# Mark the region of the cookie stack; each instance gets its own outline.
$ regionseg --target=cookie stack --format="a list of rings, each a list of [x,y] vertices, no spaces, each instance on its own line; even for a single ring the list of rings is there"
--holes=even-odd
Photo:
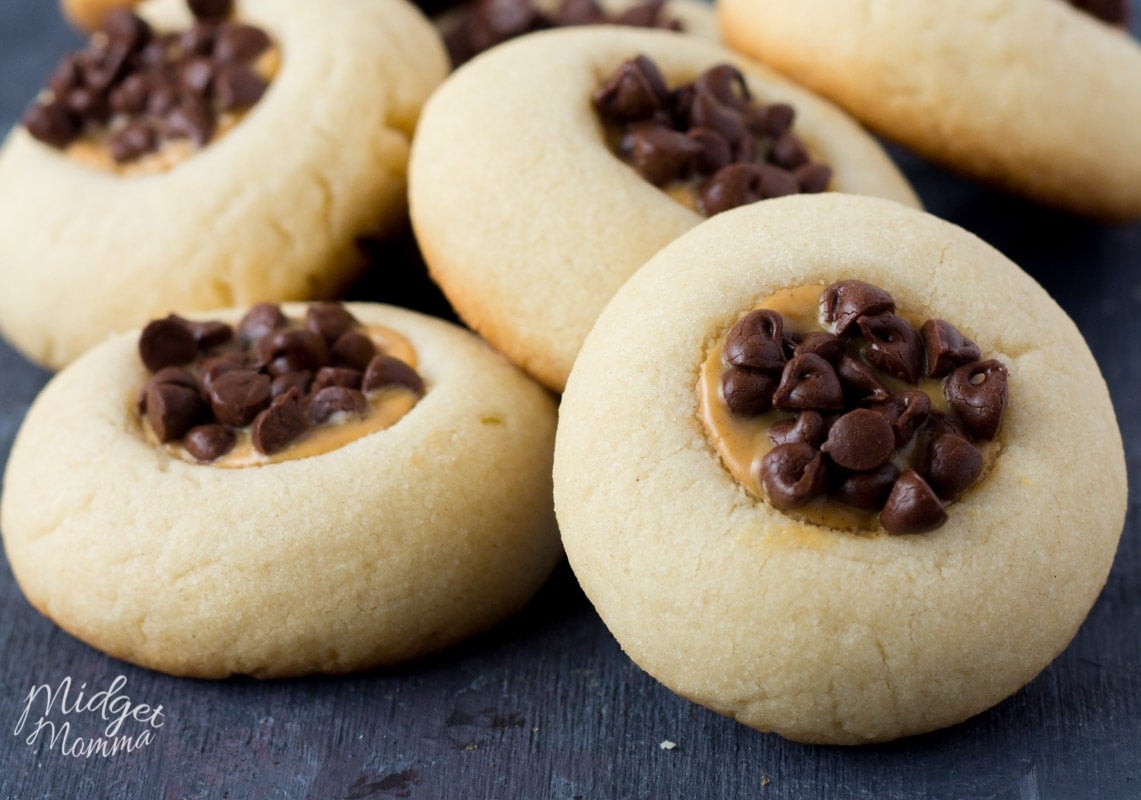
[[[674,691],[746,724],[801,741],[851,744],[897,738],[957,723],[1018,691],[1068,644],[1104,583],[1124,520],[1125,462],[1106,386],[1080,334],[1054,301],[1014,264],[967,232],[929,215],[885,151],[838,106],[749,57],[762,58],[875,128],[968,172],[1086,215],[1141,217],[1137,175],[1120,167],[1137,112],[1132,82],[1079,107],[1085,84],[1122,72],[1138,75],[1138,47],[1109,21],[1053,0],[1008,0],[985,24],[1001,24],[996,49],[955,50],[985,14],[970,4],[950,18],[913,2],[889,4],[865,20],[863,6],[723,0],[718,10],[730,51],[709,31],[710,9],[676,1],[613,7],[575,0],[552,6],[485,0],[439,20],[459,69],[447,78],[442,35],[404,0],[145,1],[137,9],[74,1],[68,12],[96,29],[88,45],[63,61],[0,154],[0,329],[32,359],[63,369],[30,410],[10,459],[0,517],[10,564],[29,600],[72,633],[116,657],[179,675],[268,677],[354,670],[416,658],[480,632],[522,607],[565,551],[586,594],[631,658]],[[406,212],[430,274],[470,330],[390,305],[317,302],[339,294],[361,264],[357,241],[399,226]],[[1091,73],[1019,70],[1025,41]],[[1051,127],[1036,124],[1044,80],[1052,88]]]

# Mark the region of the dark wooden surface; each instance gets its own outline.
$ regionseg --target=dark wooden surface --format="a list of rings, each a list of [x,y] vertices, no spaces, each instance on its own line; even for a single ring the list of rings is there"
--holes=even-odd
[[[174,679],[116,662],[70,638],[26,605],[5,562],[0,564],[0,798],[537,798],[599,800],[618,798],[1037,798],[1141,798],[1141,533],[1136,492],[1141,462],[1141,225],[1107,227],[1067,217],[973,185],[896,152],[930,210],[980,234],[1031,272],[1073,316],[1100,362],[1114,399],[1126,446],[1131,482],[1129,516],[1116,562],[1102,595],[1072,645],[1032,684],[998,707],[952,729],[883,746],[849,749],[800,746],[747,729],[672,695],[629,662],[593,612],[564,564],[524,614],[488,635],[440,657],[399,669],[333,679],[203,682]],[[121,674],[133,701],[164,705],[165,723],[147,747],[107,758],[69,759],[41,738],[33,746],[13,733],[30,688],[69,678],[95,692]],[[73,37],[58,20],[53,0],[0,0],[0,124],[9,127]],[[400,271],[417,270],[414,246],[406,242],[377,248],[377,270],[353,291],[355,296],[443,308],[421,274],[410,288],[393,288]],[[27,406],[48,377],[0,343],[0,458],[4,459]],[[90,737],[98,730],[79,714],[73,733]],[[1141,131],[1120,131],[1139,140]]]

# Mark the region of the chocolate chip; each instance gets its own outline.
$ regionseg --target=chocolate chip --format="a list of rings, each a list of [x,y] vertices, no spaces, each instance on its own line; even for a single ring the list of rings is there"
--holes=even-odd
[[[127,115],[139,114],[146,110],[151,87],[150,81],[143,74],[135,73],[127,76],[110,92],[109,99],[112,110],[117,113]]]
[[[390,387],[401,386],[408,388],[418,395],[424,395],[425,387],[422,379],[413,367],[403,361],[389,356],[377,355],[370,362],[364,376],[362,387],[365,392],[378,390]]]
[[[806,148],[801,139],[791,132],[786,132],[776,139],[769,153],[769,161],[778,166],[790,171],[803,166],[809,162],[809,156]]]
[[[45,104],[35,104],[29,107],[21,122],[33,137],[47,145],[57,148],[64,148],[71,144],[80,134],[80,126],[72,114],[62,102],[57,101]]]
[[[777,446],[790,443],[803,442],[817,449],[823,443],[827,434],[827,426],[823,418],[817,411],[801,411],[795,418],[778,421],[771,426],[768,433],[768,437],[772,444]]]
[[[841,409],[843,405],[843,397],[840,382],[833,367],[823,358],[813,353],[807,353],[795,356],[785,364],[780,383],[774,394],[773,402],[777,407],[788,410],[800,410],[811,409],[824,411]]]
[[[921,330],[926,351],[928,376],[942,379],[956,367],[977,361],[982,357],[978,346],[962,335],[955,326],[943,320],[931,319],[925,322]]]
[[[56,98],[62,97],[81,83],[82,78],[74,55],[68,55],[61,60],[53,71],[48,81],[48,88]]]
[[[778,312],[762,309],[751,311],[735,323],[726,338],[723,353],[724,360],[729,365],[749,370],[772,372],[783,370],[786,360],[782,345],[784,319]]]
[[[767,412],[772,406],[772,397],[778,383],[777,376],[767,373],[733,368],[723,373],[721,381],[721,394],[730,411],[739,416],[756,416]]]
[[[699,194],[699,208],[703,214],[710,217],[727,210],[752,203],[762,199],[762,177],[759,165],[751,164],[733,163],[719,170],[704,183]]]
[[[623,63],[609,80],[593,94],[594,105],[605,117],[618,121],[629,121],[647,118],[663,108],[668,96],[668,90],[665,81],[657,67],[650,59],[640,55],[633,59]]]
[[[993,439],[998,430],[1006,407],[1008,372],[1006,367],[999,361],[992,359],[958,367],[944,380],[944,393],[948,403],[968,430],[974,437],[986,440]]]
[[[895,483],[880,514],[880,522],[889,533],[896,534],[918,533],[936,529],[945,523],[947,515],[941,503],[933,490],[915,470],[909,469],[903,473]]]
[[[923,473],[929,484],[939,497],[946,501],[954,500],[973,484],[981,473],[983,464],[982,454],[975,446],[965,439],[955,435],[942,435],[933,439],[929,445]]]
[[[69,92],[64,99],[64,103],[68,111],[85,124],[101,125],[109,119],[111,112],[109,102],[104,94],[96,90],[85,87],[80,87]]]
[[[252,445],[261,453],[269,455],[279,452],[287,447],[305,432],[309,427],[303,410],[300,393],[295,389],[291,389],[284,394],[274,399],[271,404],[254,419],[251,432]]]
[[[355,369],[328,367],[322,367],[316,374],[313,380],[311,391],[316,392],[330,386],[337,386],[354,389],[360,389],[363,381],[363,373]]]
[[[260,338],[273,331],[286,326],[288,321],[278,305],[270,303],[259,303],[254,306],[244,315],[237,328],[237,337],[245,342],[251,342]]]
[[[275,377],[271,384],[271,397],[275,398],[286,393],[290,388],[295,388],[303,395],[308,394],[314,377],[310,371],[297,371],[284,373]]]
[[[230,325],[217,321],[206,321],[202,322],[190,322],[189,327],[196,341],[199,350],[203,352],[227,343],[233,339],[234,335],[233,329]]]
[[[218,424],[205,424],[196,426],[187,431],[182,440],[183,447],[194,457],[200,461],[207,462],[215,461],[230,452],[236,444],[236,434],[225,426]]]
[[[891,396],[890,390],[881,382],[876,377],[873,371],[861,360],[845,354],[838,359],[837,366],[837,373],[842,383],[846,400],[853,405],[869,403],[881,403],[887,401]]]
[[[111,40],[101,45],[90,45],[77,54],[77,61],[85,86],[97,94],[105,93],[122,75],[131,52],[128,43]]]
[[[206,358],[200,361],[198,367],[204,389],[208,391],[216,379],[224,373],[236,370],[248,368],[245,357],[240,353],[234,352]]]
[[[144,120],[136,120],[131,122],[124,128],[109,139],[108,148],[113,159],[120,164],[135,160],[141,156],[156,150],[158,145],[158,141],[156,133],[152,126]]]
[[[376,347],[368,336],[358,330],[349,330],[339,336],[333,344],[331,349],[331,353],[334,363],[356,370],[364,371],[371,360],[376,354]]]
[[[840,359],[844,352],[844,343],[838,336],[822,331],[812,331],[800,337],[793,350],[794,354],[813,353],[834,364]],[[843,379],[843,374],[839,375]]]
[[[899,469],[889,461],[874,470],[863,472],[844,472],[835,477],[833,487],[830,491],[830,496],[839,502],[865,510],[877,510],[882,509],[887,498],[900,474]]]
[[[151,384],[147,387],[145,404],[147,419],[151,427],[161,442],[170,442],[178,439],[195,424],[204,409],[201,397],[195,389],[174,383]]]
[[[946,434],[950,434],[964,438],[968,438],[969,434],[964,426],[952,416],[939,411],[933,411],[929,417],[926,426],[927,435],[931,438]]]
[[[923,375],[924,359],[924,348],[918,333],[904,320],[890,312],[873,316],[861,316],[857,322],[868,343],[864,351],[864,358],[883,372],[915,385]]]
[[[367,401],[361,392],[344,386],[332,385],[316,391],[309,401],[309,407],[310,419],[314,425],[324,424],[335,414],[342,412],[358,415],[363,415],[367,408]]]
[[[867,409],[856,409],[840,416],[830,427],[827,439],[820,449],[829,456],[834,463],[846,469],[854,471],[866,471],[878,468],[889,460],[895,448],[895,437],[891,424],[883,415]]]
[[[699,145],[701,149],[692,159],[693,168],[700,174],[712,174],[731,163],[733,157],[732,148],[728,140],[723,136],[712,129],[702,128],[692,128],[684,134]]]
[[[214,63],[206,57],[199,57],[187,61],[182,64],[179,71],[180,82],[184,90],[196,95],[206,95],[214,78]]]
[[[684,173],[692,161],[703,152],[703,146],[685,134],[660,125],[642,125],[627,134],[626,141],[631,160],[641,176],[655,185],[662,186],[676,179]]]
[[[169,366],[176,366],[190,362],[197,356],[197,346],[192,333],[184,322],[175,317],[151,321],[143,330],[140,336],[138,346],[140,358],[148,370],[155,372]]]
[[[198,391],[198,382],[194,375],[188,370],[182,367],[173,366],[163,368],[157,371],[148,381],[148,385],[173,384],[193,389]]]
[[[179,99],[177,88],[171,84],[156,84],[151,87],[146,102],[146,112],[154,117],[163,118],[175,108]]]
[[[895,305],[891,295],[879,288],[860,281],[851,280],[834,283],[822,291],[820,302],[820,319],[824,326],[829,328],[835,333],[842,336],[854,331],[854,326],[860,316],[894,312]]]
[[[613,24],[622,26],[645,27],[643,28],[661,27],[674,30],[680,30],[680,25],[676,21],[658,19],[664,4],[664,0],[651,0],[648,2],[635,4],[621,11],[609,21]]]
[[[120,8],[113,10],[105,16],[101,28],[111,41],[123,44],[129,52],[138,51],[150,41],[151,29],[148,23],[140,17],[126,9]]]
[[[824,492],[826,487],[827,471],[823,459],[818,451],[805,443],[791,443],[777,446],[768,452],[761,460],[759,471],[760,482],[773,506],[781,510],[793,509],[804,505]]]
[[[801,192],[806,193],[820,193],[825,191],[831,182],[833,175],[832,167],[818,163],[809,163],[796,168],[792,173],[798,184]]]
[[[585,25],[602,23],[605,18],[605,11],[593,0],[563,0],[553,16],[552,20],[556,27]]]
[[[263,96],[268,87],[268,82],[252,71],[243,67],[227,67],[220,71],[216,77],[214,86],[215,96],[220,111],[231,111],[252,106]]]
[[[481,20],[494,35],[494,41],[505,41],[533,30],[541,25],[541,15],[533,5],[525,0],[480,0],[478,13]]]
[[[755,134],[773,139],[777,139],[791,129],[795,118],[795,112],[792,106],[782,103],[776,103],[756,107],[747,114],[747,123],[751,131]]]
[[[216,418],[221,423],[234,427],[243,427],[249,424],[271,401],[270,380],[269,376],[245,369],[229,369],[213,377],[206,387],[208,400]]]
[[[330,345],[345,333],[360,326],[360,322],[341,303],[333,302],[314,303],[307,308],[305,325],[308,330],[321,336]]]
[[[196,56],[208,56],[212,54],[218,29],[217,23],[209,21],[200,21],[177,36],[177,40],[182,57],[186,59]]]
[[[255,355],[259,363],[267,366],[270,373],[276,375],[299,370],[317,370],[331,362],[329,349],[323,337],[308,330],[294,329],[276,330],[258,339],[254,347]]]
[[[892,412],[888,416],[895,434],[896,446],[901,448],[907,445],[920,428],[928,421],[931,411],[931,399],[925,392],[917,390],[909,390],[902,393],[891,402]]]
[[[694,87],[697,92],[708,94],[724,105],[740,109],[745,109],[751,99],[751,95],[742,73],[734,66],[727,64],[720,64],[709,69],[700,75],[694,83]]]
[[[183,96],[181,103],[168,112],[165,118],[162,131],[165,138],[178,139],[188,138],[199,147],[205,146],[213,136],[216,121],[209,107],[203,102],[198,101],[192,96]]]
[[[696,91],[691,102],[689,123],[691,127],[711,129],[725,137],[731,144],[735,144],[748,136],[743,114],[732,106],[724,104],[708,92]]]
[[[214,57],[219,64],[228,64],[250,62],[271,48],[271,40],[263,30],[254,26],[242,24],[226,25],[220,26],[215,40]]]
[[[199,19],[224,19],[228,17],[232,14],[233,6],[233,0],[187,0],[187,5],[194,16]]]

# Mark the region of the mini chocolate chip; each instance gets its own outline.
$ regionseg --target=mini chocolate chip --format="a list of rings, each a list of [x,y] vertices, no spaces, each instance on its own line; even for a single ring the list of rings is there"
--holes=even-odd
[[[495,41],[504,41],[531,31],[541,24],[541,16],[536,8],[526,0],[480,0],[478,11],[479,18],[494,35]]]
[[[630,121],[647,118],[663,108],[669,93],[663,77],[655,64],[645,56],[639,55],[634,59],[624,62],[610,79],[593,94],[593,104],[605,117],[618,121]]]
[[[217,75],[214,86],[215,96],[220,112],[250,107],[261,99],[268,87],[267,81],[249,69],[239,66],[223,68]]]
[[[35,104],[29,107],[22,119],[22,124],[34,138],[50,146],[61,149],[67,147],[79,136],[81,129],[77,120],[62,102],[55,101],[47,104]]]
[[[944,524],[947,519],[947,514],[935,493],[922,477],[914,470],[908,469],[897,479],[880,514],[880,522],[889,533],[896,534],[918,533],[933,530]]]
[[[233,0],[187,0],[187,5],[194,16],[199,19],[224,19],[228,17],[232,14],[233,6]]]
[[[85,85],[95,93],[101,94],[107,91],[122,75],[131,53],[130,46],[124,42],[109,40],[105,44],[96,46],[90,45],[77,55],[77,60]]]
[[[243,317],[237,326],[237,335],[239,339],[247,343],[258,339],[273,331],[286,326],[289,322],[278,305],[270,303],[257,303]]]
[[[156,133],[151,125],[145,120],[138,119],[132,121],[123,129],[109,138],[108,145],[109,151],[113,159],[120,164],[129,162],[157,149],[158,141]]]
[[[721,384],[722,397],[731,412],[740,416],[757,416],[766,412],[771,408],[773,394],[778,383],[777,376],[767,373],[733,368],[728,370],[722,375]]]
[[[329,386],[339,386],[354,389],[360,389],[363,381],[363,372],[355,369],[331,367],[323,367],[317,371],[312,384],[311,391],[316,392]]]
[[[864,358],[883,372],[915,385],[923,375],[924,359],[924,347],[919,335],[906,321],[892,313],[884,313],[874,316],[861,316],[857,322],[868,343],[864,350]]]
[[[102,29],[111,41],[122,43],[129,52],[136,52],[146,45],[151,39],[151,28],[147,22],[126,8],[119,8],[111,11],[103,18]]]
[[[182,440],[183,447],[193,456],[200,461],[207,462],[215,461],[230,452],[236,444],[236,434],[228,428],[219,424],[205,424],[196,426],[187,431]]]
[[[155,372],[165,367],[176,366],[190,362],[197,356],[197,346],[192,333],[184,322],[174,317],[151,321],[143,330],[140,336],[138,346],[140,358],[148,370]]]
[[[837,373],[842,383],[846,400],[852,405],[868,403],[879,403],[886,402],[891,396],[891,392],[875,375],[871,368],[860,359],[844,354],[839,359],[837,363]]]
[[[605,18],[605,11],[593,0],[563,0],[553,16],[552,21],[556,27],[576,26],[602,23]]]
[[[829,328],[835,333],[842,336],[854,331],[853,327],[860,316],[894,312],[895,306],[893,298],[886,291],[867,283],[854,280],[836,282],[824,289],[821,295],[819,317],[823,325]]]
[[[216,122],[210,108],[203,102],[197,100],[191,95],[183,95],[181,103],[169,111],[165,118],[163,126],[163,136],[172,139],[188,138],[199,147],[205,146],[212,138]]]
[[[774,372],[782,370],[786,361],[782,344],[784,319],[778,312],[764,309],[752,310],[735,323],[724,342],[723,357],[727,364],[747,370]]]
[[[410,365],[399,359],[384,355],[377,355],[370,362],[364,376],[362,387],[365,392],[373,391],[395,386],[402,386],[410,389],[418,395],[424,395],[425,388],[422,378]]]
[[[255,355],[259,363],[267,365],[270,372],[275,375],[298,370],[316,370],[330,363],[329,349],[322,335],[303,329],[286,329],[275,331],[258,339],[254,346]]]
[[[1007,368],[999,361],[991,359],[962,366],[952,371],[944,381],[944,393],[948,403],[968,430],[974,437],[986,440],[993,439],[999,428],[1007,403]]]
[[[742,73],[734,66],[727,64],[721,64],[708,69],[698,77],[694,83],[694,87],[698,93],[707,93],[723,104],[740,109],[745,109],[751,99],[751,95]]]
[[[954,500],[973,484],[981,473],[984,460],[979,449],[965,439],[955,435],[942,435],[931,439],[923,472],[929,484],[939,497],[946,501]]]
[[[214,77],[214,65],[211,60],[205,57],[197,57],[184,62],[179,69],[180,82],[184,90],[196,95],[205,95],[209,89]]]
[[[358,330],[349,330],[339,336],[333,344],[331,349],[331,353],[334,363],[356,370],[364,371],[371,360],[376,354],[376,347],[368,336]]]
[[[309,402],[310,419],[314,425],[325,424],[335,413],[344,412],[363,416],[367,408],[367,401],[361,392],[344,386],[330,385],[315,392]]]
[[[219,64],[241,63],[252,61],[270,48],[271,40],[263,30],[254,26],[242,24],[226,24],[219,27],[215,42],[214,57]]]
[[[969,435],[965,427],[951,415],[942,412],[934,411],[929,416],[926,427],[927,434],[930,439],[941,435],[950,434],[967,439]]]
[[[310,304],[306,313],[305,327],[309,330],[323,337],[326,342],[331,345],[344,333],[360,326],[360,321],[339,302],[323,302]]]
[[[762,189],[762,176],[758,165],[754,164],[733,163],[720,169],[704,183],[699,194],[699,207],[703,214],[710,217],[727,210],[755,202],[763,198]]]
[[[276,376],[271,383],[271,397],[275,398],[285,393],[291,388],[295,388],[303,395],[308,394],[314,378],[313,374],[308,371],[289,372]]]
[[[791,129],[795,118],[795,111],[792,106],[782,103],[776,103],[756,107],[747,114],[747,123],[751,131],[758,136],[764,136],[775,140]]]
[[[841,474],[834,479],[835,486],[830,490],[830,496],[839,502],[858,508],[868,510],[877,510],[883,508],[885,502],[900,474],[899,468],[889,461],[874,470],[863,472],[850,472]]]
[[[233,328],[228,324],[218,321],[204,321],[202,322],[190,322],[189,326],[200,351],[205,352],[213,348],[230,342],[234,336]]]
[[[198,382],[194,375],[188,370],[182,367],[173,366],[163,368],[157,371],[148,381],[148,385],[173,384],[182,386],[193,389],[197,391],[198,387]]]
[[[261,453],[269,455],[279,452],[287,447],[305,432],[309,427],[303,410],[300,393],[295,389],[291,389],[274,399],[271,404],[254,419],[251,432],[252,445]]]
[[[760,163],[757,167],[761,175],[762,186],[761,191],[762,199],[768,199],[795,194],[799,192],[799,186],[794,176],[786,170],[772,164]]]
[[[833,367],[824,359],[812,352],[795,356],[785,364],[780,383],[774,394],[773,402],[777,407],[788,410],[799,410],[812,409],[824,411],[841,409],[843,405],[843,396],[840,382]]]
[[[833,175],[832,167],[818,163],[808,163],[794,169],[792,174],[798,183],[801,193],[820,193],[825,191],[831,182]]]
[[[894,413],[890,418],[896,441],[896,447],[904,447],[922,426],[927,422],[931,412],[931,399],[925,392],[917,390],[907,390],[894,399]]]
[[[608,22],[621,26],[628,26],[648,28],[655,27],[663,27],[668,29],[679,30],[676,22],[659,20],[659,15],[664,4],[664,0],[651,0],[650,2],[635,4],[621,11]]]
[[[728,140],[716,131],[705,128],[692,128],[684,134],[698,144],[702,148],[694,157],[692,161],[694,169],[701,174],[712,174],[731,163],[733,157],[732,148]]]
[[[760,463],[759,474],[760,482],[773,506],[781,510],[793,509],[804,505],[822,493],[826,489],[827,471],[823,459],[819,452],[805,443],[791,443],[777,446],[765,454]]]
[[[830,427],[827,439],[821,447],[821,451],[828,454],[832,461],[843,468],[859,472],[876,469],[889,460],[895,448],[895,438],[891,423],[883,415],[868,409],[856,409],[840,416]]]
[[[800,337],[793,350],[794,354],[815,353],[831,363],[835,364],[844,353],[844,343],[838,336],[822,331],[812,331]],[[843,379],[843,374],[839,375]]]
[[[735,144],[748,136],[743,114],[732,106],[724,104],[716,97],[710,93],[697,90],[691,103],[689,123],[691,127],[711,129],[725,137],[731,144]]]
[[[243,427],[249,424],[271,401],[270,380],[269,376],[245,369],[230,369],[213,377],[206,387],[208,400],[217,420],[222,423],[234,427]]]
[[[198,421],[204,409],[202,400],[198,392],[194,389],[174,383],[149,384],[146,394],[146,418],[160,441],[165,443],[178,439]]]
[[[768,160],[772,163],[787,170],[793,170],[808,163],[809,157],[807,150],[801,139],[791,132],[786,132],[776,139],[770,151]]]
[[[178,102],[178,91],[175,86],[166,84],[156,84],[151,87],[146,102],[146,110],[148,114],[157,117],[164,117],[174,109]]]
[[[931,319],[925,322],[921,330],[926,349],[928,376],[942,378],[949,374],[955,367],[974,362],[981,358],[981,353],[977,345],[962,335],[955,326],[943,320]]]
[[[817,411],[801,411],[795,418],[778,421],[771,426],[768,433],[769,440],[776,446],[799,442],[803,442],[817,449],[823,443],[827,434],[827,426],[823,418]]]
[[[208,357],[199,361],[198,368],[204,390],[209,391],[213,381],[223,374],[230,371],[248,368],[245,358],[240,352],[230,352],[214,356]]]
[[[104,94],[96,90],[83,87],[72,90],[63,100],[69,112],[79,119],[81,124],[102,124],[109,119],[111,112],[109,102]]]
[[[685,172],[694,158],[703,152],[702,145],[685,134],[660,125],[642,125],[630,131],[625,138],[628,143],[630,158],[640,175],[655,185],[661,186],[677,178]]]
[[[62,97],[81,83],[81,77],[75,55],[68,55],[61,59],[48,80],[48,88],[56,98]]]
[[[109,102],[113,111],[117,113],[130,115],[142,113],[146,108],[151,88],[150,82],[144,74],[134,73],[126,76],[111,92],[109,96]]]

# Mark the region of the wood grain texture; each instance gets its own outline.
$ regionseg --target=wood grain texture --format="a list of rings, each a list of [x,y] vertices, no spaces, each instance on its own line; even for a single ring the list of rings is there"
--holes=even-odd
[[[1072,645],[1034,682],[998,707],[952,729],[883,746],[851,749],[800,746],[753,731],[674,696],[631,664],[599,621],[564,565],[524,613],[498,630],[445,655],[397,670],[330,679],[204,682],[174,679],[113,661],[69,637],[26,605],[5,562],[0,564],[0,798],[342,798],[659,800],[663,798],[959,798],[998,800],[1141,798],[1141,518],[1138,507],[1141,459],[1141,225],[1112,228],[1076,220],[970,184],[893,150],[930,210],[978,233],[1032,273],[1076,320],[1103,369],[1122,425],[1132,487],[1126,530],[1106,588]],[[13,733],[29,690],[69,677],[95,691],[122,674],[132,700],[163,705],[167,720],[147,748],[106,758],[74,759]],[[73,38],[59,20],[54,2],[0,1],[0,124],[7,129]],[[355,298],[395,299],[445,314],[448,306],[421,276],[405,284],[393,278],[395,266],[416,261],[415,247],[407,241],[376,248],[374,273],[353,291]],[[0,344],[0,457],[4,460],[28,404],[48,376]],[[94,732],[91,724],[76,722],[82,736]],[[1141,4],[1133,2],[1136,30]]]

